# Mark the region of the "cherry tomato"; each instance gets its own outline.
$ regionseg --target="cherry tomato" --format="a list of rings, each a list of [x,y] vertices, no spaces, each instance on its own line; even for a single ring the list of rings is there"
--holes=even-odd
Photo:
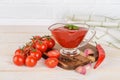
[[[45,60],[45,65],[50,68],[52,68],[56,67],[58,63],[58,59],[56,58],[49,58]]]
[[[16,55],[13,57],[13,61],[15,65],[20,66],[24,65],[25,64],[25,60],[24,56],[20,55]]]
[[[42,55],[41,51],[35,51],[37,50],[30,52],[30,55],[35,57],[37,60],[41,59]]]
[[[37,49],[41,51],[41,52],[45,52],[47,49],[47,45],[45,43],[41,42],[37,42],[35,46],[36,48]]]
[[[40,40],[41,38],[41,36],[37,35],[32,37],[34,38],[32,39]]]
[[[29,54],[31,47],[32,46],[26,45],[23,47],[23,50],[27,57],[28,53]]]
[[[55,41],[49,36],[45,36],[47,37],[43,37],[42,40],[45,44],[47,44],[48,49],[52,49],[54,47],[55,43]]]
[[[34,67],[37,63],[37,59],[33,56],[28,56],[25,61],[25,65],[29,67]]]
[[[31,39],[34,44],[40,40],[41,40],[41,37],[39,36],[33,36],[33,38]]]
[[[25,52],[21,49],[17,49],[15,52],[15,55],[19,55],[24,56],[25,59],[26,57],[26,56]]]
[[[48,52],[47,55],[48,57],[53,58],[59,58],[60,54],[61,53],[57,50],[52,50]]]
[[[23,51],[22,49],[18,49],[15,51],[15,55],[20,55],[24,52]]]

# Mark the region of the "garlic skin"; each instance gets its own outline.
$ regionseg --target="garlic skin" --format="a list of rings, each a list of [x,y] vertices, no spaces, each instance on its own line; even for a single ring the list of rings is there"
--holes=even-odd
[[[86,68],[82,66],[80,66],[76,68],[75,71],[83,75],[87,74],[86,73]]]
[[[87,70],[91,68],[92,68],[92,64],[90,63],[84,66]]]
[[[84,66],[80,66],[75,69],[75,71],[83,75],[84,75],[88,72],[86,71],[92,67],[91,63],[90,63]]]

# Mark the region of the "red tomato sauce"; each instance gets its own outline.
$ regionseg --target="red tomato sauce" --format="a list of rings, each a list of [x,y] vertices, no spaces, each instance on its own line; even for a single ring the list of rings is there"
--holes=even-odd
[[[88,29],[83,27],[79,27],[79,29],[77,30],[72,30],[62,27],[57,27],[59,28],[52,29],[52,33],[55,38],[60,45],[65,48],[74,48],[78,46],[81,42],[85,36],[88,30]]]

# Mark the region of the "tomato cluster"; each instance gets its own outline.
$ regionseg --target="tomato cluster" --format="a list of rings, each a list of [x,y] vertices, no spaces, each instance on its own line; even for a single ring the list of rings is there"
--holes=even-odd
[[[32,67],[36,65],[37,63],[37,61],[41,59],[43,53],[47,51],[48,51],[47,56],[50,58],[46,60],[45,59],[45,64],[49,67],[53,68],[54,67],[58,64],[58,59],[57,59],[59,56],[60,55],[58,50],[52,50],[53,46],[54,48],[55,42],[50,36],[42,36],[44,37],[38,36],[33,36],[33,39],[32,37],[31,41],[21,48],[18,48],[15,52],[13,59],[13,63],[18,66],[22,66],[24,65],[30,67]]]

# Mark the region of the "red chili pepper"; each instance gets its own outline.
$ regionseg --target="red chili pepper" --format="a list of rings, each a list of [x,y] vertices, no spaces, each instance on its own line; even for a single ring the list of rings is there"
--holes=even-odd
[[[94,64],[94,69],[96,69],[103,61],[105,57],[105,52],[101,45],[99,44],[97,44],[96,47],[98,51],[98,59],[95,65]]]

